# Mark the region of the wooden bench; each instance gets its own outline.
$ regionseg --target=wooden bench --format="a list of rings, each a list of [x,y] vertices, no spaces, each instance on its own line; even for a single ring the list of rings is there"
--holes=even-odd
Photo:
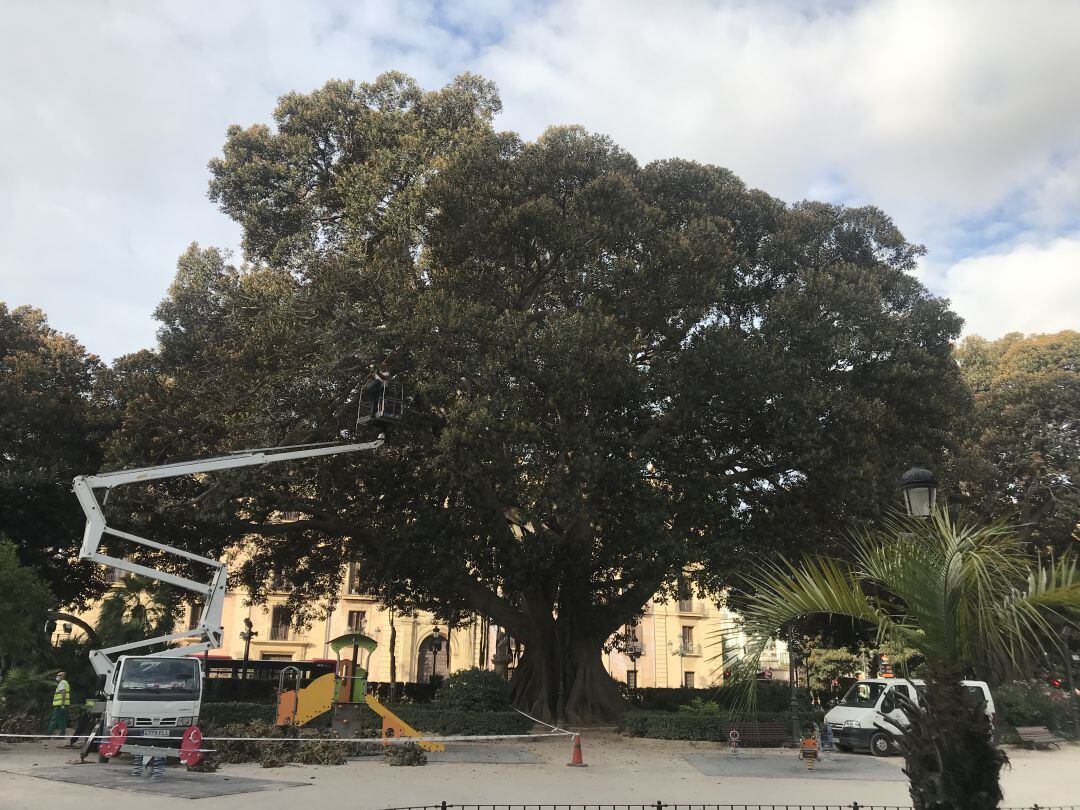
[[[1041,727],[1017,727],[1016,730],[1021,742],[1025,747],[1046,748],[1051,745],[1058,746],[1064,741],[1049,731],[1047,727],[1043,726]]]
[[[755,723],[751,721],[730,724],[725,727],[725,735],[732,730],[737,730],[739,734],[739,747],[759,747],[773,745],[784,745],[791,742],[789,726],[782,722],[769,722]]]

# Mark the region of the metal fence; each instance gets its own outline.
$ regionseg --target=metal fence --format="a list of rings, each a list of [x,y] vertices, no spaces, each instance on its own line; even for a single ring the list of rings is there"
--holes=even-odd
[[[659,801],[649,804],[462,804],[443,802],[434,805],[390,808],[385,810],[912,810],[911,806],[883,805],[866,805],[855,802],[848,804],[816,805],[772,805],[675,803],[671,804]],[[1036,804],[1032,806],[1000,808],[1000,810],[1080,810],[1079,805],[1061,806],[1045,806]]]

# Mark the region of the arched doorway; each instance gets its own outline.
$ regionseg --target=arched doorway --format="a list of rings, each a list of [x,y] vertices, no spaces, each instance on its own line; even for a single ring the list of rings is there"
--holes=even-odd
[[[417,664],[417,683],[439,682],[449,674],[448,655],[448,639],[444,636],[439,636],[439,650],[435,650],[435,639],[431,634],[423,640],[419,648]]]

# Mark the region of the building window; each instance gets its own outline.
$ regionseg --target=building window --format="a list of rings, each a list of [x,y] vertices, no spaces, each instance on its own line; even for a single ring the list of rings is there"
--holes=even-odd
[[[288,640],[292,621],[292,612],[288,607],[279,606],[272,609],[270,635],[270,640]]]
[[[366,621],[366,611],[358,610],[350,610],[348,613],[348,629],[353,632],[362,633],[365,631]]]
[[[271,577],[271,583],[270,590],[277,592],[291,590],[292,588],[291,584],[287,582],[283,574],[280,569],[275,569]]]
[[[680,651],[682,655],[693,655],[695,652],[693,633],[694,628],[691,626],[682,626],[681,647]]]
[[[695,673],[692,671],[685,671],[684,674],[683,684],[684,688],[691,689],[695,688]]]
[[[280,661],[285,662],[293,660],[293,654],[267,653],[261,653],[261,660],[268,661]]]
[[[347,578],[346,591],[347,595],[359,595],[362,593],[360,585],[359,574],[359,566],[354,563],[349,565]]]
[[[202,609],[200,604],[191,604],[189,608],[189,616],[187,624],[187,630],[194,630],[198,627]]]
[[[685,613],[693,613],[694,609],[691,586],[689,580],[685,577],[680,577],[678,584],[677,594],[678,602],[678,611]]]
[[[636,670],[631,670],[626,673],[626,684],[628,688],[637,688],[637,674],[638,674]]]

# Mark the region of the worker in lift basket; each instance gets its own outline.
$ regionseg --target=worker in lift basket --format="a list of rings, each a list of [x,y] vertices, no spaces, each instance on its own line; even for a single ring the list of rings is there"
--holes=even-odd
[[[53,709],[46,733],[51,735],[54,731],[63,737],[67,731],[67,709],[71,701],[71,694],[70,685],[66,679],[66,672],[60,671],[55,675],[56,683],[52,704]]]

